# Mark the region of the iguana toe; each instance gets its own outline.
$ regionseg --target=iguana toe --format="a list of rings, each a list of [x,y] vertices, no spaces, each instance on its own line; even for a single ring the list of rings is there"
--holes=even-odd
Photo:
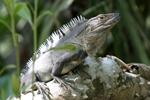
[[[46,83],[45,85],[42,81],[42,83],[40,82],[35,82],[34,84],[37,88],[39,91],[41,95],[43,100],[47,100],[48,97],[49,100],[51,100],[50,96],[51,94],[49,89],[47,85],[46,87]],[[47,95],[47,98],[46,97]]]
[[[61,84],[59,85],[62,85],[66,87],[68,91],[70,89],[69,86],[74,89],[76,88],[69,83],[71,82],[67,82],[65,79],[55,76],[53,76],[53,80],[54,79],[59,83]],[[69,81],[70,81],[70,80],[69,79]]]

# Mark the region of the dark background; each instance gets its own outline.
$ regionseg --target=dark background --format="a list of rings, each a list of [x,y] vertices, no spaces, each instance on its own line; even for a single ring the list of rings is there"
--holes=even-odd
[[[110,33],[105,44],[102,48],[97,55],[101,57],[105,57],[107,55],[112,55],[116,56],[122,60],[127,63],[137,62],[138,63],[142,63],[150,65],[150,0],[73,0],[39,0],[38,5],[38,14],[46,10],[50,10],[54,12],[54,16],[47,15],[38,23],[37,34],[38,46],[40,46],[50,34],[54,31],[58,29],[64,24],[70,21],[70,19],[79,15],[83,15],[87,19],[95,16],[99,14],[112,13],[120,13],[121,19],[119,23],[111,29]],[[33,32],[29,23],[25,20],[18,17],[15,22],[16,24],[16,33],[18,34],[19,38],[20,65],[22,69],[33,53]],[[0,23],[0,70],[7,65],[12,64],[16,64],[16,60],[12,37],[10,32],[4,25]],[[5,91],[6,97],[11,94],[11,87],[10,76],[12,72],[16,73],[16,69],[9,69],[4,72],[0,77],[0,90],[2,87]],[[0,2],[0,17],[4,18],[9,24],[11,20],[9,16],[2,0]],[[32,6],[34,6],[34,0],[29,0]],[[20,0],[24,3],[26,1]],[[1,98],[1,93],[0,96]]]

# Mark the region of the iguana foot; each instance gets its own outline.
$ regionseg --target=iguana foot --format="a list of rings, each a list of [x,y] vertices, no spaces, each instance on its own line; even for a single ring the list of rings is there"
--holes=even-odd
[[[81,65],[79,65],[73,70],[76,72],[82,77],[85,77],[89,79],[92,79],[92,76],[81,68]],[[87,64],[86,66],[88,66]],[[85,66],[84,65],[84,67],[85,67]]]
[[[46,86],[46,84],[42,82],[36,82],[35,81],[34,86],[36,86],[39,91],[41,95],[43,100],[47,100],[46,97],[47,96],[49,100],[51,99],[50,96],[51,94],[48,86]]]
[[[132,73],[133,71],[127,64],[120,59],[114,56],[108,55],[106,56],[108,57],[115,60],[119,65],[121,67],[124,69],[126,69],[130,72]],[[124,71],[124,70],[123,69],[123,71]]]
[[[67,89],[68,90],[69,90],[69,86],[73,88],[74,89],[76,88],[69,83],[71,82],[68,82],[64,79],[56,76],[52,76],[54,80],[55,79],[59,84],[60,82],[60,85],[64,85]],[[69,81],[71,81],[70,79]],[[73,81],[72,80],[72,82],[73,82]]]

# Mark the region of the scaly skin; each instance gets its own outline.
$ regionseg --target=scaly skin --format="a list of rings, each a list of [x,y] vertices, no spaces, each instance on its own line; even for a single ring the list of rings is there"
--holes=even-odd
[[[120,17],[118,13],[111,13],[109,14],[100,14],[88,20],[89,19],[85,19],[82,17],[78,17],[74,19],[68,24],[64,25],[61,29],[53,33],[40,48],[35,55],[36,55],[36,59],[34,63],[34,82],[40,81],[45,82],[49,81],[54,78],[59,82],[64,84],[67,88],[67,82],[63,79],[60,76],[67,73],[75,68],[81,63],[82,63],[87,56],[92,57],[96,57],[96,54],[106,40],[109,30],[119,21]],[[26,85],[28,85],[32,83],[32,71],[33,63],[32,58],[27,65],[27,66],[23,71],[21,75],[21,86]],[[60,46],[65,44],[72,44],[76,46],[76,52],[71,52],[59,50],[52,50],[45,53],[42,53],[48,50],[52,47]],[[44,87],[36,85],[39,89]]]

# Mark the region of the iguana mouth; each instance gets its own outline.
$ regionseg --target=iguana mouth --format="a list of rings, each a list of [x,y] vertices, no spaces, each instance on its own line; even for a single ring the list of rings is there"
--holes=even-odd
[[[120,19],[120,14],[118,13],[113,14],[116,16],[114,16],[110,19],[103,24],[105,25],[113,25],[114,24],[115,25]]]
[[[115,13],[111,16],[113,17],[111,18],[105,22],[100,24],[93,30],[91,31],[95,32],[93,31],[98,31],[102,29],[108,29],[112,28],[115,24],[119,22],[120,18],[120,14],[119,13]]]

